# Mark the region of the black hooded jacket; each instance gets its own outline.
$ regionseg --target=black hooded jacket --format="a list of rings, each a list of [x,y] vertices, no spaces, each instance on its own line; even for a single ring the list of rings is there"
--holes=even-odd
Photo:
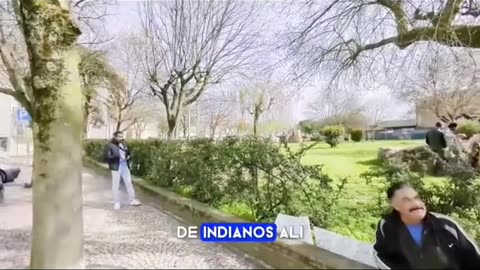
[[[114,171],[118,171],[119,170],[120,160],[120,144],[113,139],[106,145],[105,152],[105,158],[108,164],[110,170]],[[125,156],[127,159],[127,163],[129,168],[130,168],[130,164],[129,160],[132,156],[130,151],[126,145],[125,142],[122,143],[123,147],[122,149],[125,151]]]
[[[398,212],[394,211],[378,223],[376,234],[376,241],[374,245],[374,256],[380,269],[449,269],[453,270],[468,269],[480,269],[480,255],[478,247],[475,244],[455,221],[443,215],[432,213],[427,213],[424,222],[422,245],[418,246],[414,241],[407,228],[401,220]]]

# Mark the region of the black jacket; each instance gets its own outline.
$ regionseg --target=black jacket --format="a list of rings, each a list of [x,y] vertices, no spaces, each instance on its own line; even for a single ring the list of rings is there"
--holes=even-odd
[[[480,268],[480,255],[479,250],[474,241],[470,239],[456,222],[445,216],[434,213],[427,213],[424,222],[424,228],[422,246],[420,247],[415,243],[408,230],[401,220],[398,213],[394,211],[378,223],[376,234],[376,242],[374,245],[374,256],[380,269],[450,269],[454,270],[465,269],[475,269]]]
[[[120,162],[120,147],[118,143],[112,140],[107,145],[105,151],[105,158],[108,164],[110,170],[117,171],[118,171]],[[122,143],[123,147],[124,152],[125,151],[128,166],[130,169],[130,163],[129,161],[132,156],[131,152],[130,151],[126,145],[125,142]]]
[[[426,142],[430,147],[433,151],[439,151],[447,147],[446,142],[446,141],[443,133],[437,129],[432,129],[427,132],[426,137]]]

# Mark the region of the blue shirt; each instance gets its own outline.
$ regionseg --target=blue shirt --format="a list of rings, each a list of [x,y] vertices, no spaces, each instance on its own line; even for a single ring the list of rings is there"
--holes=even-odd
[[[119,144],[119,148],[120,160],[120,164],[122,165],[126,165],[127,163],[126,155],[126,151],[124,150],[124,146],[123,144]]]
[[[410,233],[410,234],[417,245],[420,246],[422,245],[423,226],[423,225],[424,224],[418,224],[414,225],[407,225],[407,228]]]

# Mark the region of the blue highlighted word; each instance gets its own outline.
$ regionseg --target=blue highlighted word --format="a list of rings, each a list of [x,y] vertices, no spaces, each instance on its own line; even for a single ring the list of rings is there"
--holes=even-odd
[[[260,223],[205,223],[200,226],[200,239],[204,242],[217,242],[240,243],[253,243],[257,242],[263,243],[274,242],[277,237],[277,228],[276,224]]]

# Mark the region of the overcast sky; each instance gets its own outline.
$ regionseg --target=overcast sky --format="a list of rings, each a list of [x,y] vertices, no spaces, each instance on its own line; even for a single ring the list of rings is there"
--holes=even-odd
[[[135,32],[140,30],[140,22],[137,11],[137,4],[142,1],[118,0],[118,3],[110,9],[111,16],[107,17],[106,22],[106,29],[112,36],[117,37],[130,32]],[[411,111],[410,106],[392,97],[388,88],[384,87],[379,87],[379,90],[373,93],[364,94],[364,99],[384,100],[390,104],[385,120],[402,119],[409,117],[407,112]],[[310,117],[306,110],[308,102],[314,99],[316,92],[320,91],[322,84],[320,83],[312,83],[311,85],[299,90],[301,93],[297,101],[292,106],[294,107],[290,110],[293,114],[291,117],[296,121],[302,120]],[[282,16],[278,16],[267,11],[265,15],[268,20],[272,20],[269,25],[276,28],[284,22],[280,22],[277,20],[284,20]],[[353,94],[355,91],[353,88],[352,90]]]

